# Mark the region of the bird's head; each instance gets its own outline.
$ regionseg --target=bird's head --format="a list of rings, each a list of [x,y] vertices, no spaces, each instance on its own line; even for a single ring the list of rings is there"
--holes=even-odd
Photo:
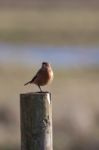
[[[47,62],[42,62],[42,67],[47,68],[45,67],[50,67],[50,64]]]

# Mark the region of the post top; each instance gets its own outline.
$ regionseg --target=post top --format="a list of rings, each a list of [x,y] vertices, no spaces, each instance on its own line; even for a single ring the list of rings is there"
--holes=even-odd
[[[22,93],[19,95],[44,95],[48,94],[51,95],[51,93],[47,91],[42,91],[44,92],[34,92]]]

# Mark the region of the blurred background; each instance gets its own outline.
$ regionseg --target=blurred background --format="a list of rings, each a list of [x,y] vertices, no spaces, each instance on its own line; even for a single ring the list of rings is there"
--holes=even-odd
[[[20,116],[19,93],[34,92],[40,90],[35,85],[31,86],[29,85],[24,88],[24,83],[31,79],[41,65],[41,61],[48,61],[52,65],[54,72],[54,80],[52,84],[41,89],[51,91],[53,103],[53,118],[54,150],[99,150],[99,1],[97,0],[33,0],[0,0],[0,150],[20,150]]]

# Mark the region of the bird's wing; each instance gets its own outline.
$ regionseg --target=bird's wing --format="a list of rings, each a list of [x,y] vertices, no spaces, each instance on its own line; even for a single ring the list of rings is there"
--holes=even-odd
[[[43,71],[42,70],[41,68],[32,79],[31,82],[31,83],[34,82],[35,79],[39,77],[39,75],[41,75]]]
[[[31,82],[35,82],[34,81],[37,77],[37,73],[32,79],[30,82],[33,83]]]

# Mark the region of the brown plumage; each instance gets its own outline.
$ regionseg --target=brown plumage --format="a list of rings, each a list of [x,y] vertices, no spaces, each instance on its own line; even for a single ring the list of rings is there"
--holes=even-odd
[[[39,86],[43,86],[47,84],[53,80],[53,72],[50,64],[46,62],[44,62],[43,61],[42,66],[40,69],[32,79],[32,80],[24,84],[24,85],[31,84],[36,84],[39,88],[42,93],[41,87]]]

